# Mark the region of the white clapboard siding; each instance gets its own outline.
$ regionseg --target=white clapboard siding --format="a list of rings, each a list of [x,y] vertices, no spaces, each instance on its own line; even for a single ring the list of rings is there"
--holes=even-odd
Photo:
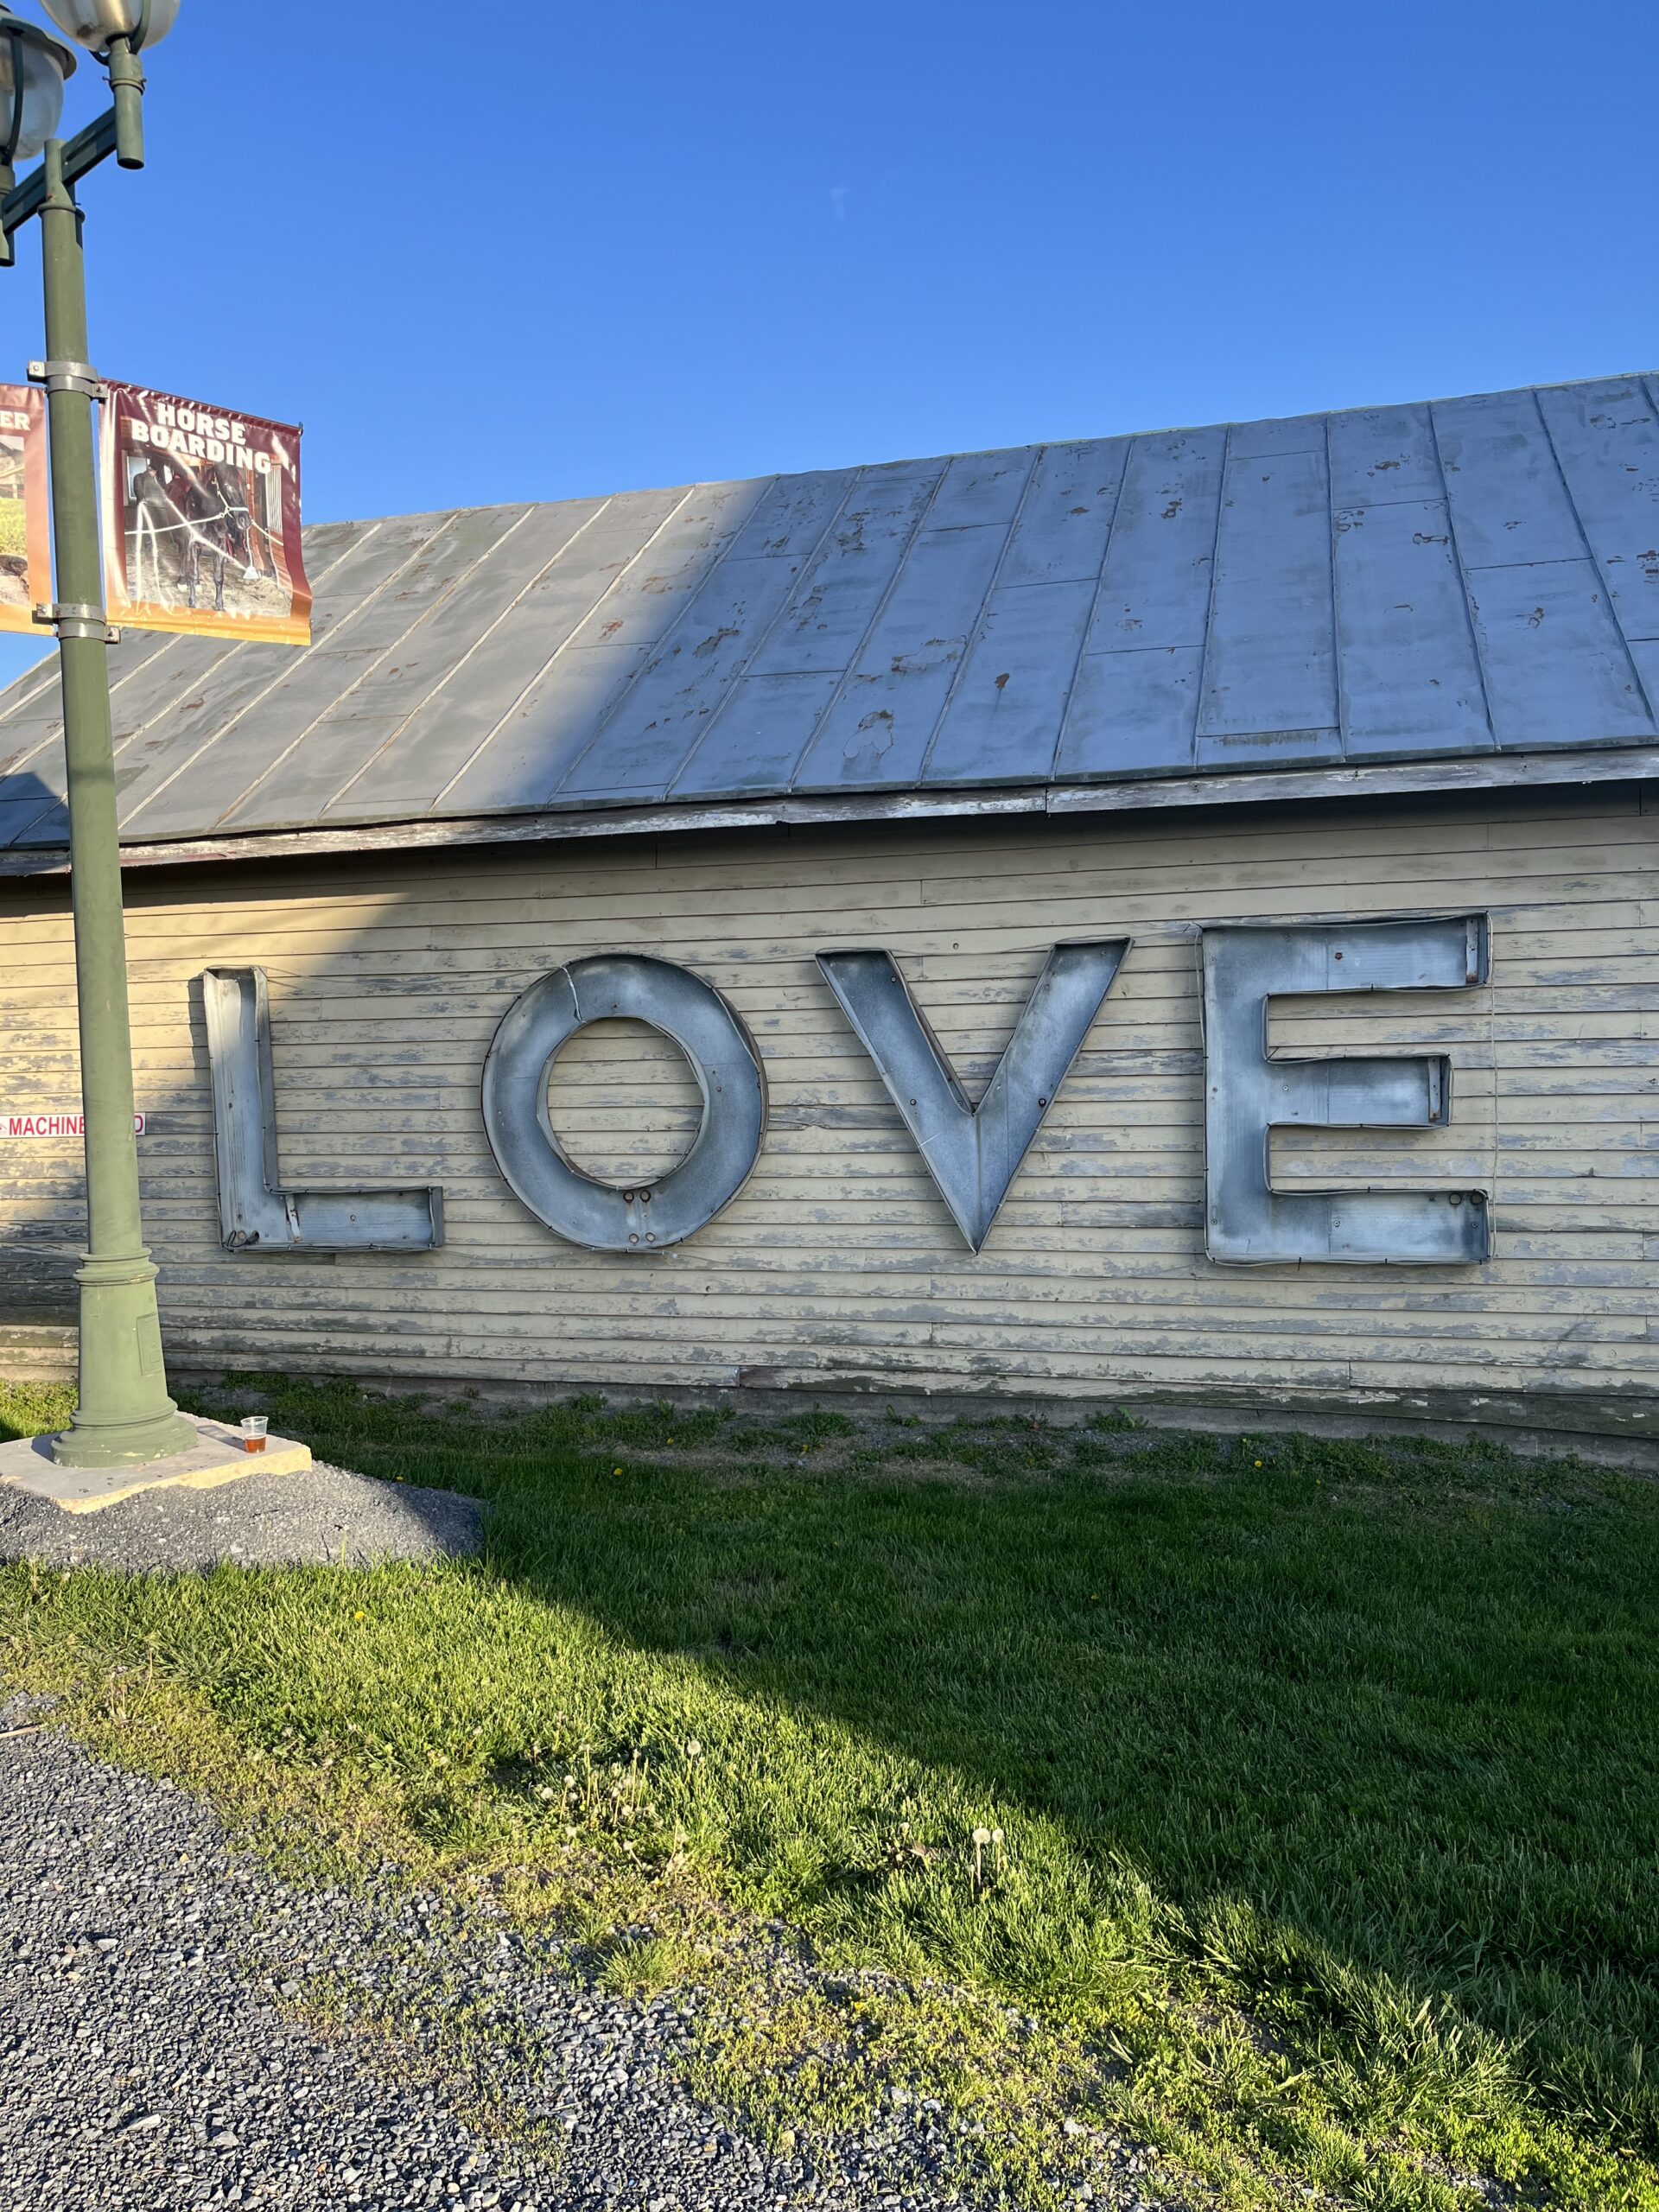
[[[1529,1392],[1602,1408],[1639,1404],[1659,1382],[1650,1319],[1659,1249],[1659,898],[1654,822],[1630,786],[1255,814],[963,822],[212,867],[129,878],[129,933],[145,1207],[172,1357],[190,1363],[663,1389],[746,1382],[836,1389],[1324,1396],[1371,1404]],[[1476,1184],[1491,1192],[1495,1256],[1485,1268],[1219,1268],[1205,1260],[1198,931],[1204,924],[1472,912],[1492,916],[1491,984],[1465,991],[1284,1001],[1275,1041],[1304,1052],[1446,1052],[1454,1065],[1452,1122],[1442,1130],[1281,1132],[1274,1166],[1283,1185]],[[683,962],[724,991],[753,1031],[766,1069],[772,1123],[755,1173],[736,1203],[690,1243],[635,1260],[579,1251],[524,1212],[495,1173],[478,1110],[480,1063],[516,993],[562,960],[618,948]],[[1054,940],[1123,935],[1133,948],[980,1255],[969,1255],[812,957],[822,947],[865,943],[892,950],[970,1091],[982,1087]],[[433,1255],[229,1255],[218,1244],[211,1108],[199,980],[205,968],[251,964],[270,976],[283,1175],[290,1185],[442,1182],[448,1241]],[[77,1146],[4,1136],[5,1115],[78,1108],[72,958],[63,887],[56,880],[0,887],[0,1235],[73,1245],[82,1211]],[[667,1170],[696,1130],[698,1096],[678,1052],[646,1031],[606,1021],[580,1034],[557,1062],[551,1112],[570,1153],[595,1175],[630,1183]]]

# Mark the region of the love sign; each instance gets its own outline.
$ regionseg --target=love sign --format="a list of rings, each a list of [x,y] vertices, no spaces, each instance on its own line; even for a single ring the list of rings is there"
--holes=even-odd
[[[760,1156],[767,1125],[766,1072],[750,1032],[717,988],[681,965],[648,955],[614,952],[550,970],[522,993],[503,1016],[480,1072],[483,1125],[498,1167],[521,1204],[561,1238],[593,1249],[644,1257],[694,1236],[738,1196]],[[1202,931],[1206,1166],[1205,1252],[1224,1264],[1475,1264],[1490,1255],[1485,1193],[1465,1190],[1277,1191],[1271,1178],[1270,1142],[1274,1128],[1429,1128],[1450,1119],[1451,1067],[1444,1055],[1285,1058],[1270,1048],[1268,1019],[1275,998],[1311,994],[1460,989],[1486,980],[1489,933],[1484,915],[1277,926],[1205,927]],[[967,1245],[978,1252],[1093,1023],[1106,1013],[1130,938],[1056,944],[981,1097],[971,1102],[889,952],[876,949],[825,950],[816,957],[823,979],[868,1054]],[[288,1189],[278,1174],[270,1022],[263,970],[209,970],[203,987],[213,1095],[222,1241],[235,1253],[435,1249],[444,1237],[441,1186]],[[563,1148],[548,1112],[548,1076],[558,1051],[591,1021],[640,1020],[674,1041],[690,1065],[702,1103],[699,1128],[686,1154],[663,1176],[620,1191],[582,1172]]]

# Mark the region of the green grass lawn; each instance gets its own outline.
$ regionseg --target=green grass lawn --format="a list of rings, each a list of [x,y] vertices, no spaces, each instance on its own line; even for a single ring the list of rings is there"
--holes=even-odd
[[[901,2079],[984,2131],[971,2152],[1015,2198],[1066,2193],[1065,2115],[1140,2134],[1198,2200],[1426,2211],[1486,2203],[1477,2179],[1510,2180],[1529,2204],[1659,2209],[1659,1484],[1567,1460],[1527,1462],[1487,1446],[1207,1437],[991,1421],[941,1430],[816,1414],[768,1426],[710,1413],[606,1409],[594,1400],[507,1421],[264,1380],[272,1426],[363,1471],[494,1499],[488,1559],[435,1569],[223,1571],[179,1580],[0,1573],[0,1635],[13,1677],[70,1690],[72,1721],[104,1747],[201,1786],[266,1839],[396,1859],[426,1879],[489,1880],[512,1911],[564,1916],[610,1987],[696,1983],[709,1993],[704,2082],[775,2128],[828,2129]],[[780,1992],[753,1930],[773,1918],[800,1932],[816,1971]],[[0,1402],[14,1433],[61,1422],[67,1404],[19,1390]]]

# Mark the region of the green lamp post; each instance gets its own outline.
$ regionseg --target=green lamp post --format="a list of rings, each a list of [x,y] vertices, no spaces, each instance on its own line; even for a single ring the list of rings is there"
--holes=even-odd
[[[123,168],[143,166],[141,51],[172,29],[179,0],[42,0],[57,27],[103,62],[111,86],[111,109],[68,143],[56,138],[66,79],[77,66],[73,50],[0,8],[0,266],[13,261],[12,234],[32,217],[41,221],[47,359],[29,372],[48,391],[56,601],[37,615],[57,630],[63,703],[88,1217],[88,1245],[79,1272],[79,1400],[72,1427],[52,1441],[60,1465],[92,1469],[137,1465],[194,1446],[199,1432],[178,1413],[167,1392],[152,1263],[143,1241],[134,1127],[134,1095],[93,429],[98,380],[89,363],[79,180],[112,154]],[[18,183],[14,162],[42,153],[41,167]]]

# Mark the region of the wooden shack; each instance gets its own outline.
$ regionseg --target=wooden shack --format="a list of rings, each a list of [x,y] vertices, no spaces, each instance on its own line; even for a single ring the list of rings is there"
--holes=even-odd
[[[588,499],[312,527],[316,637],[308,650],[130,633],[111,654],[146,1217],[175,1370],[247,1368],[543,1387],[965,1393],[1423,1414],[1654,1432],[1659,1128],[1659,901],[1650,779],[1659,761],[1659,392],[1638,378]],[[0,1217],[13,1358],[60,1341],[81,1209],[73,981],[56,680],[46,666],[0,696]],[[699,1058],[652,1022],[656,982],[678,977],[728,1042]],[[674,1205],[716,1124],[738,1162],[704,1213]]]

